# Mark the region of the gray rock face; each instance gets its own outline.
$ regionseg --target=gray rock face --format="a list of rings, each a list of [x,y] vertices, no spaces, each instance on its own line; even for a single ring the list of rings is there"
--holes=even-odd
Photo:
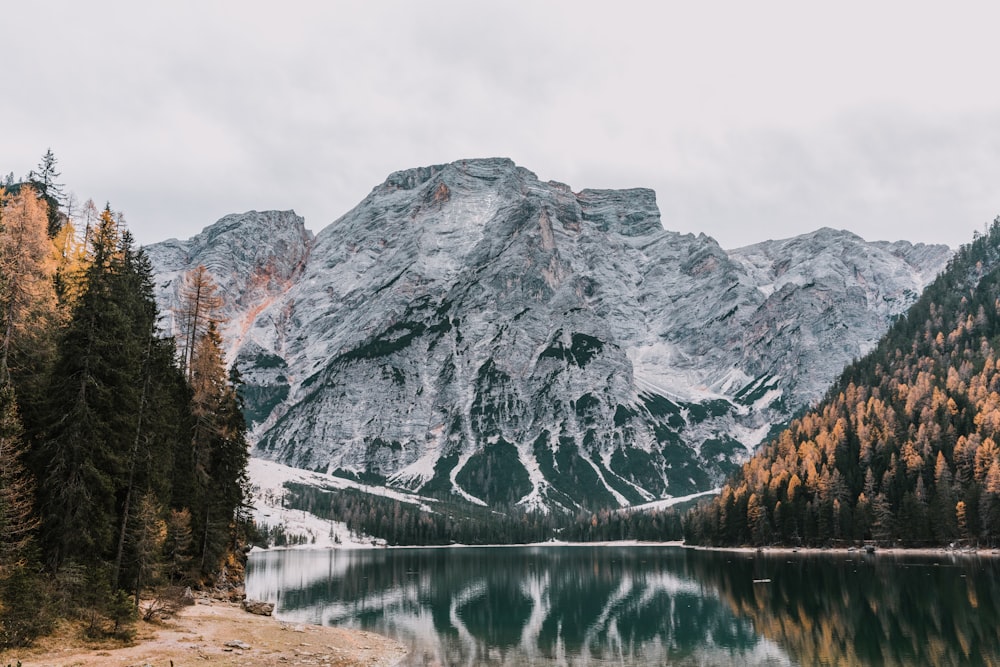
[[[251,212],[238,215],[228,215],[189,240],[181,241],[173,239],[145,247],[156,273],[156,295],[164,317],[163,327],[167,331],[174,332],[173,312],[177,304],[183,274],[199,265],[206,267],[219,287],[219,294],[224,300],[222,315],[226,321],[224,331],[229,348],[239,347],[260,313],[288,290],[301,274],[308,258],[313,236],[305,228],[303,219],[290,211]]]
[[[710,238],[664,231],[652,190],[580,191],[538,178],[506,159],[475,160],[398,172],[313,240],[292,213],[229,216],[188,242],[169,241],[149,249],[160,279],[161,306],[170,306],[177,275],[203,262],[230,294],[229,351],[243,373],[256,455],[304,468],[365,477],[429,493],[454,493],[475,503],[545,507],[619,506],[711,488],[791,412],[818,398],[847,362],[867,351],[944,265],[952,252],[944,246],[872,243],[846,232],[825,229],[794,239],[770,241],[728,252]]]

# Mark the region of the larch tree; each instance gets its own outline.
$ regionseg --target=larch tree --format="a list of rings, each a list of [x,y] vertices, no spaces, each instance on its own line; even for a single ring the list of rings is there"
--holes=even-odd
[[[208,332],[210,326],[217,326],[222,322],[220,311],[223,304],[221,296],[217,293],[218,287],[204,265],[200,265],[185,274],[180,291],[180,303],[175,312],[177,328],[180,332],[180,347],[182,367],[186,370],[189,382],[192,382],[195,350],[199,342]]]
[[[213,570],[227,546],[238,511],[243,503],[248,457],[245,420],[234,383],[236,378],[227,378],[220,336],[214,322],[210,322],[206,333],[197,342],[191,363],[192,413],[195,420],[192,441],[193,473],[197,488],[193,520],[197,522],[197,532],[200,542],[201,568],[204,573]]]
[[[93,199],[89,199],[83,204],[80,218],[83,229],[83,233],[82,242],[85,253],[89,251],[94,230],[97,228],[100,218],[100,212]]]
[[[30,187],[24,187],[14,196],[0,195],[0,383],[9,382],[11,365],[19,355],[28,366],[31,357],[36,355],[42,342],[42,333],[51,327],[55,318],[55,294],[52,281],[55,267],[52,245],[46,234],[46,217],[44,208]],[[26,374],[37,369],[27,368]]]
[[[142,588],[158,583],[164,566],[164,549],[167,537],[167,524],[163,517],[164,511],[155,494],[148,492],[141,496],[136,506],[134,522],[136,526],[133,539],[136,556],[136,575],[134,597],[134,605],[138,610]]]
[[[52,240],[55,273],[54,280],[55,290],[61,310],[68,311],[82,291],[84,274],[87,260],[86,246],[73,220],[69,218]]]

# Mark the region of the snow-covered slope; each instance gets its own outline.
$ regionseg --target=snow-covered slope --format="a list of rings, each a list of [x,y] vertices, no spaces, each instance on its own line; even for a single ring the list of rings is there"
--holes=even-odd
[[[343,478],[302,470],[259,458],[250,458],[248,474],[253,482],[250,501],[254,509],[254,521],[260,527],[281,527],[286,535],[300,539],[303,545],[316,547],[367,548],[386,545],[386,540],[353,533],[344,522],[327,520],[305,511],[286,507],[285,499],[289,493],[286,484],[293,483],[328,491],[349,489],[415,506],[425,512],[434,512],[432,505],[435,500],[379,487],[375,487]]]
[[[489,505],[623,506],[709,489],[773,428],[805,404],[818,398],[847,362],[866,351],[951,257],[947,247],[869,242],[849,233],[825,229],[792,240],[770,241],[727,253],[712,238],[664,231],[652,190],[573,191],[566,185],[543,181],[505,159],[488,159],[396,172],[354,209],[311,239],[293,213],[229,216],[188,242],[172,241],[149,249],[161,283],[161,305],[170,308],[178,274],[203,262],[230,294],[229,352],[243,373],[256,455],[310,470],[349,475],[432,494],[451,493]],[[278,276],[259,289],[261,275]]]

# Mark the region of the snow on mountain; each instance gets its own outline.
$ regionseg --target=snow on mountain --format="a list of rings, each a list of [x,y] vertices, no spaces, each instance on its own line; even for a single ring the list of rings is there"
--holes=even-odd
[[[286,507],[285,499],[288,495],[287,483],[295,483],[324,490],[352,489],[360,492],[392,499],[405,504],[415,505],[425,512],[433,512],[431,505],[435,501],[410,494],[367,485],[349,480],[295,468],[258,458],[251,458],[248,473],[253,482],[250,501],[254,509],[254,521],[260,527],[281,527],[286,535],[302,539],[302,545],[314,547],[368,548],[386,545],[386,540],[353,533],[344,522],[323,519],[305,511]]]
[[[792,412],[816,400],[849,360],[866,352],[948,260],[948,247],[867,241],[847,232],[824,229],[792,239],[769,241],[727,252],[709,237],[664,231],[652,190],[574,191],[564,184],[546,182],[506,159],[470,160],[394,173],[351,211],[312,238],[293,213],[253,213],[225,218],[187,242],[170,241],[150,247],[163,309],[174,305],[179,275],[203,263],[223,287],[230,321],[226,333],[231,357],[242,371],[255,455],[301,468],[434,494],[454,494],[482,504],[576,508],[638,504],[710,489]]]

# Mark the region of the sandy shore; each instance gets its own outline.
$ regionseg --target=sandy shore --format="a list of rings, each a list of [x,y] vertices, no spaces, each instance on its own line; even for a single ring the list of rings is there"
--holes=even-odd
[[[16,664],[20,660],[25,667],[102,667],[214,665],[226,666],[255,665],[322,665],[332,667],[387,667],[397,664],[407,652],[403,646],[389,639],[372,633],[338,628],[283,623],[271,617],[256,616],[243,611],[237,604],[215,601],[208,603],[203,601],[182,611],[172,619],[155,623],[138,622],[135,644],[125,647],[110,643],[95,646],[82,641],[75,630],[66,628],[41,641],[32,649],[0,653],[0,665]]]

